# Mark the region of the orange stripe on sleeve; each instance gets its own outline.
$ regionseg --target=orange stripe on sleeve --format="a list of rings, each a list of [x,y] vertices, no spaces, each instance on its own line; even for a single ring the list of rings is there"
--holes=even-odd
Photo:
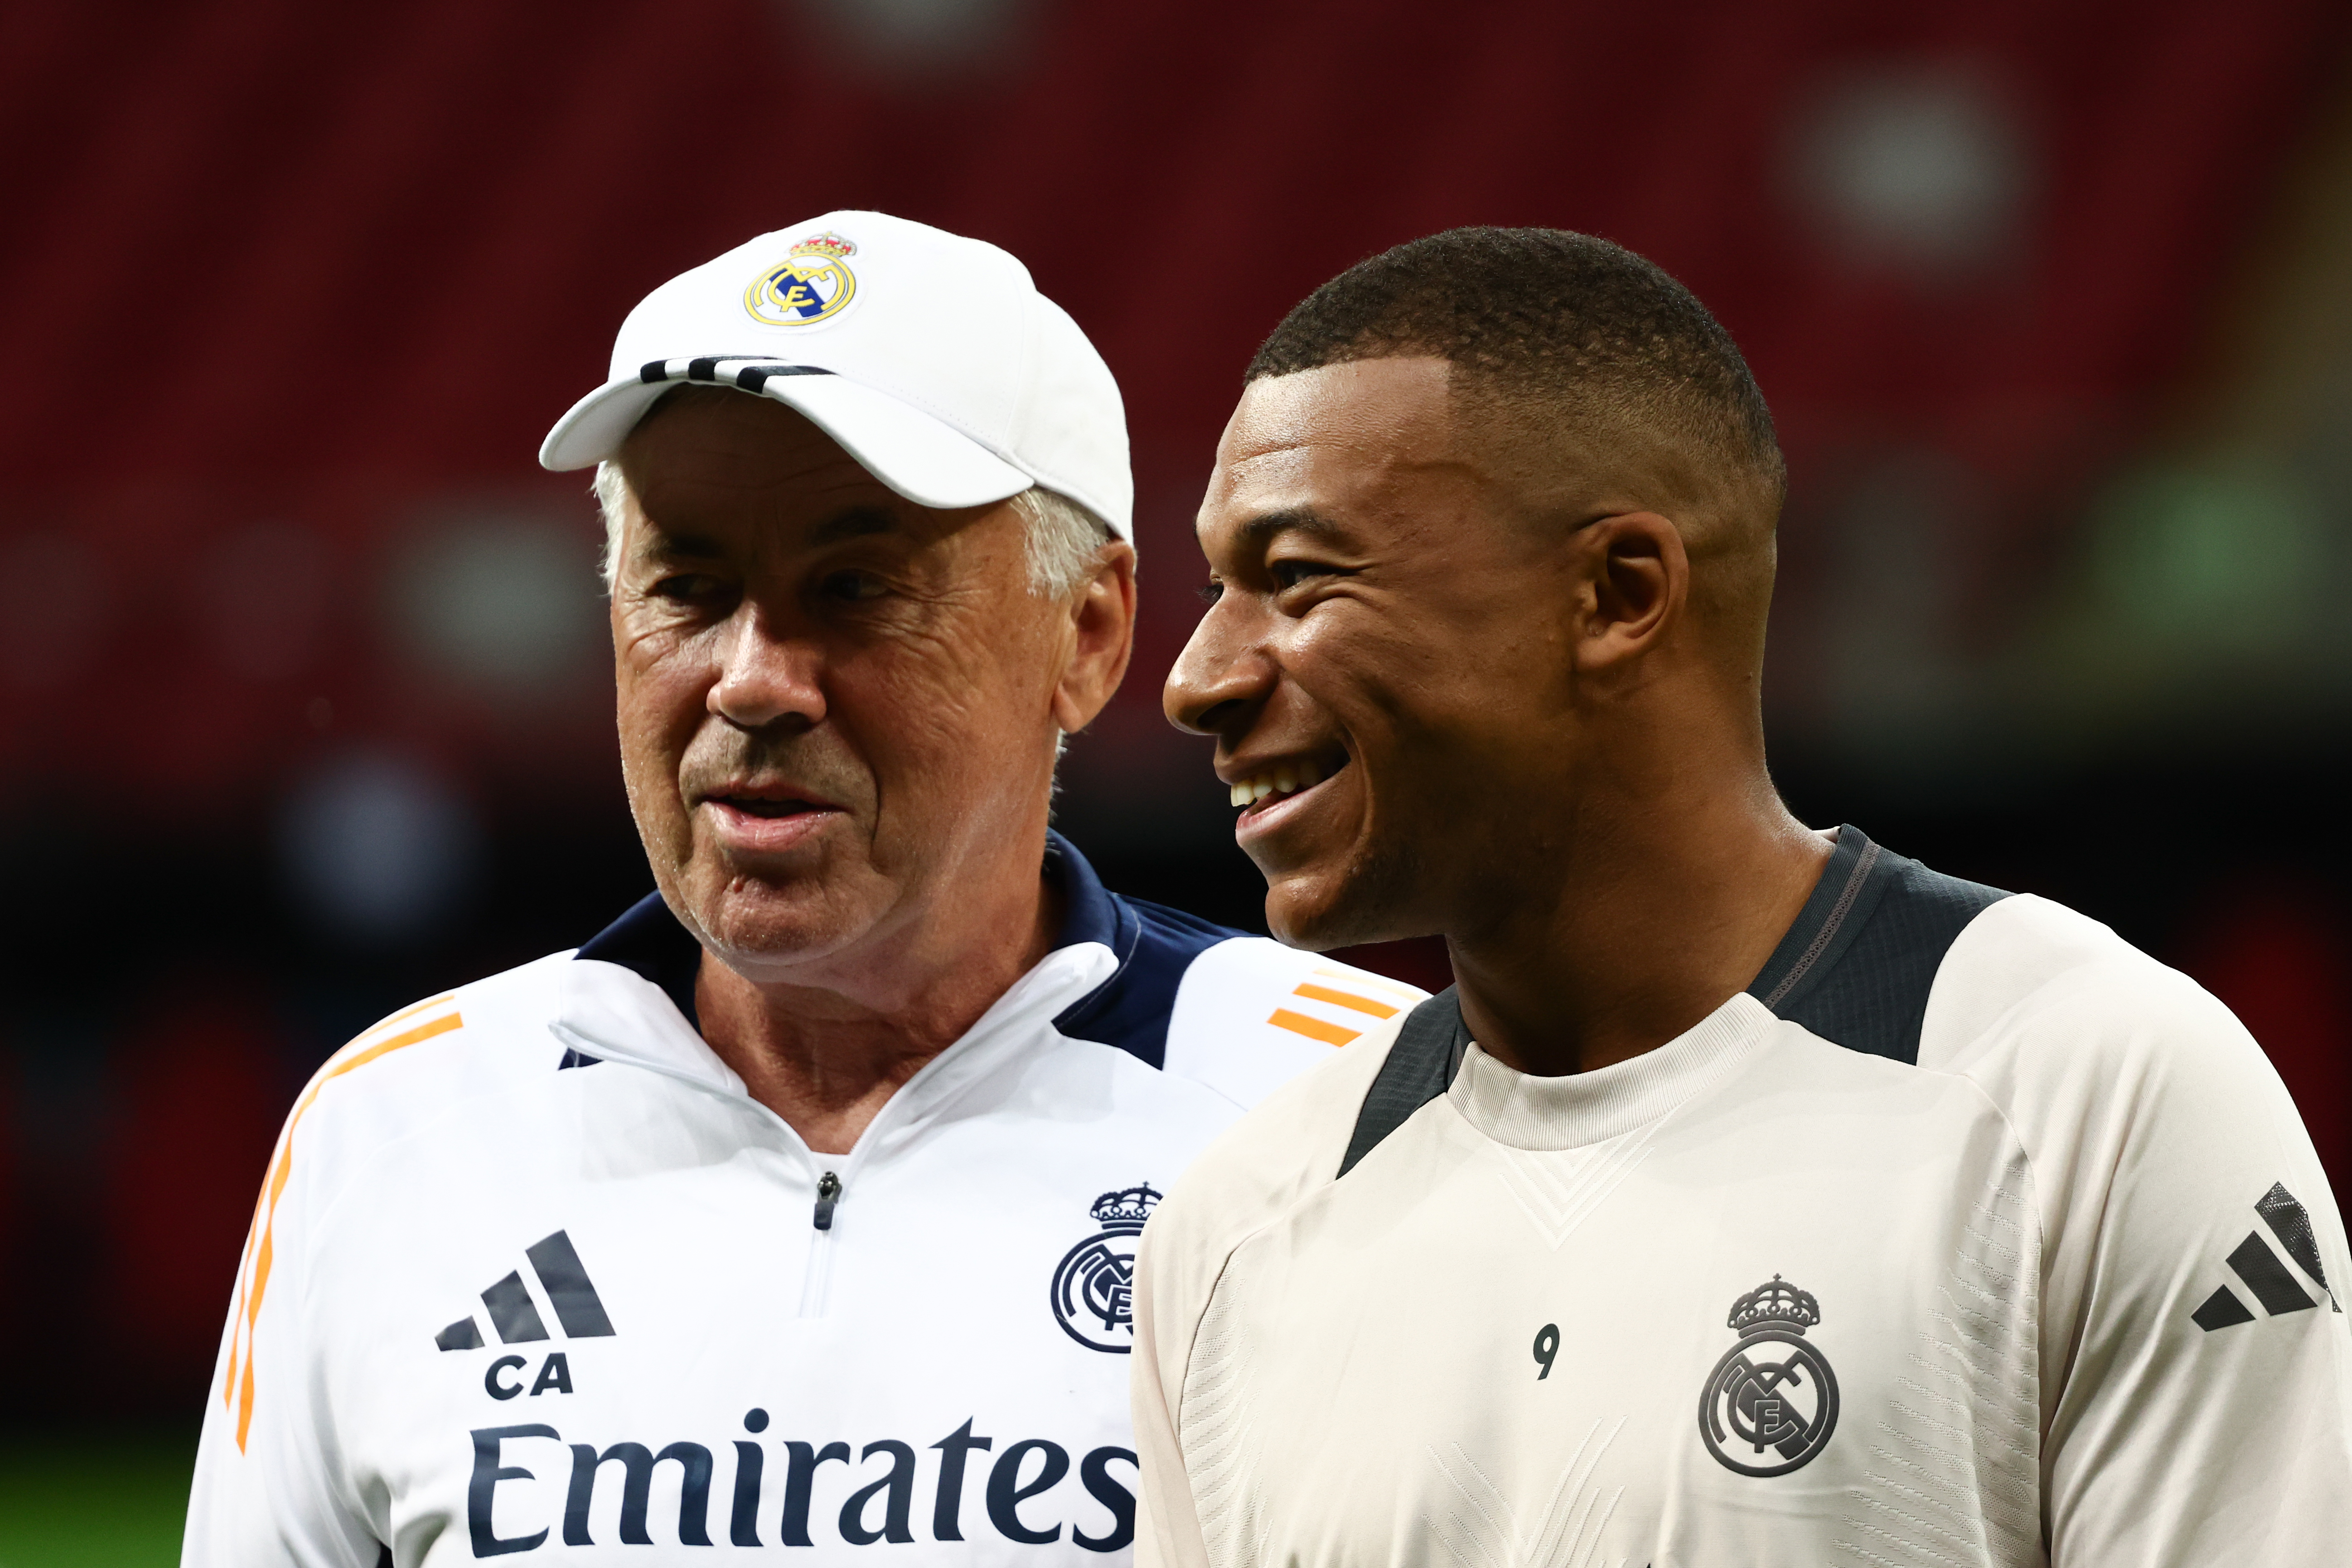
[[[1276,1008],[1267,1021],[1272,1025],[1333,1046],[1342,1046],[1359,1037],[1359,1032],[1287,1009]]]
[[[1320,976],[1389,993],[1409,1001],[1419,994],[1417,988],[1404,985],[1387,977],[1369,971],[1343,969],[1319,965],[1313,973]]]
[[[392,1052],[464,1026],[462,1016],[455,1012],[425,1023],[385,1040],[380,1041],[331,1067],[320,1081],[320,1088],[326,1080],[354,1069]],[[318,1091],[315,1086],[310,1094],[314,1097]]]
[[[1360,1012],[1383,1019],[1394,1016],[1401,1009],[1397,1006],[1366,997],[1310,983],[1300,984],[1295,990],[1294,994]]]
[[[232,1339],[224,1397],[235,1387],[237,1415],[236,1443],[241,1453],[246,1447],[255,1400],[254,1339],[274,1258],[274,1212],[291,1174],[294,1134],[301,1119],[330,1080],[407,1047],[463,1027],[462,1015],[454,1012],[426,1021],[391,1037],[370,1043],[370,1036],[451,998],[443,996],[395,1014],[359,1037],[319,1073],[294,1108],[265,1184],[257,1216],[248,1288],[242,1286],[238,1310],[242,1318],[242,1334]],[[244,1342],[240,1375],[236,1337]]]
[[[233,1408],[242,1337],[236,1326],[243,1322],[245,1303],[249,1288],[252,1260],[265,1221],[268,1185],[266,1175],[262,1189],[257,1195],[254,1216],[249,1225],[247,1241],[239,1263],[236,1292],[231,1316],[232,1324],[222,1390],[224,1407]]]
[[[399,1022],[452,1000],[455,993],[450,993],[424,1001],[389,1016],[364,1030],[350,1043],[355,1043]]]

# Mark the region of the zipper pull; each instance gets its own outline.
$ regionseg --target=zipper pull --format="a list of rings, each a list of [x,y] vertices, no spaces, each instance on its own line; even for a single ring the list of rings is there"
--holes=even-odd
[[[820,1231],[827,1231],[831,1228],[835,1205],[842,1190],[842,1184],[836,1173],[829,1170],[823,1173],[816,1188],[816,1199],[813,1218],[814,1228]]]

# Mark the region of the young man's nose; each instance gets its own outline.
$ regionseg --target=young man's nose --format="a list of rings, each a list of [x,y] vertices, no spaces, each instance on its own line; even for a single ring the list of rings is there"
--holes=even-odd
[[[1215,735],[1235,726],[1271,691],[1276,678],[1275,668],[1261,651],[1232,647],[1210,633],[1205,620],[1171,669],[1163,689],[1163,710],[1173,725],[1194,733]]]

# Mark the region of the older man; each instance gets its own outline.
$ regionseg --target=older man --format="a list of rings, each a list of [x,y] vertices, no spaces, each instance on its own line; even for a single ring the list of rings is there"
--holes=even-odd
[[[211,1400],[187,1537],[191,1564],[420,1564],[542,1552],[564,1562],[644,1560],[643,1547],[911,1547],[923,1562],[1087,1561],[1127,1550],[1133,1530],[1128,1293],[1137,1235],[1165,1184],[1245,1103],[1418,994],[1377,978],[1110,893],[1046,824],[1057,748],[1108,700],[1127,665],[1134,601],[1126,443],[1116,384],[1080,331],[1002,250],[874,213],[836,213],[743,246],[658,288],[624,323],[608,382],[563,417],[541,454],[551,468],[601,465],[624,777],[659,890],[582,948],[436,997],[383,1021],[330,1062],[299,1100],[265,1184]]]

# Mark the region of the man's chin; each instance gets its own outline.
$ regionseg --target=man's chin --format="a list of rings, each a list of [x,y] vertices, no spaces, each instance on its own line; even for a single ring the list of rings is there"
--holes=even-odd
[[[1428,934],[1428,926],[1413,921],[1388,879],[1360,862],[1342,869],[1307,868],[1270,878],[1265,909],[1269,931],[1285,945],[1307,951],[1321,952]]]
[[[738,873],[702,897],[688,896],[688,902],[703,944],[726,966],[753,981],[786,981],[793,970],[822,960],[849,946],[872,922],[836,891],[809,879],[773,883]]]

